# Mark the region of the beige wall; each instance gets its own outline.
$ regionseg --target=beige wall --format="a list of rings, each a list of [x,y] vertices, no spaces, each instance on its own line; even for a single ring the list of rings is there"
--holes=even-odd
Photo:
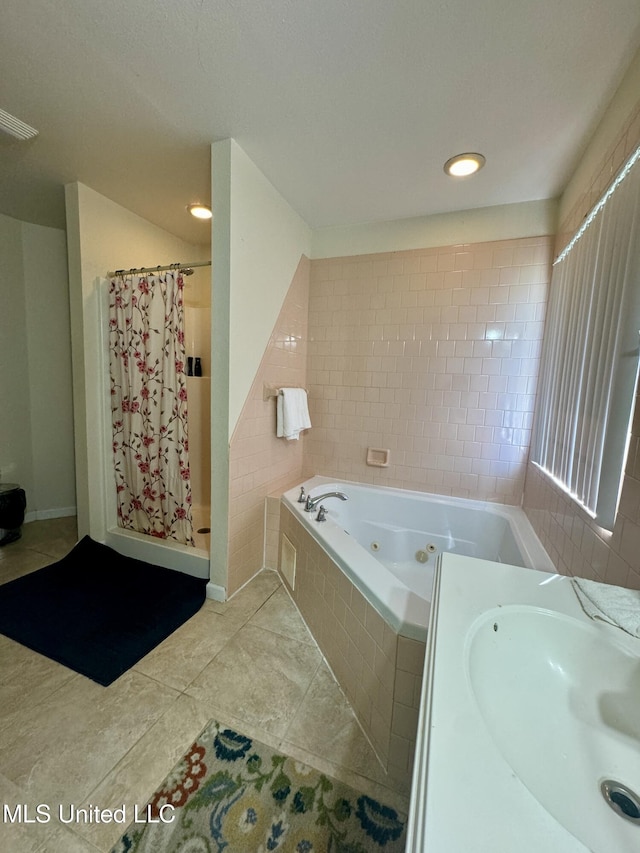
[[[550,199],[451,212],[426,216],[348,226],[316,229],[312,235],[312,258],[316,259],[430,248],[467,243],[491,242],[497,239],[516,239],[534,235],[555,233],[557,221],[557,201]]]
[[[0,469],[3,482],[18,482],[29,493],[33,491],[33,476],[31,455],[29,395],[29,371],[26,326],[26,313],[22,245],[22,223],[10,217],[0,216],[0,254],[2,261],[0,269],[3,303],[0,313],[0,387],[3,403],[3,415],[0,419]]]
[[[31,433],[34,489],[29,509],[35,511],[38,518],[74,514],[76,510],[70,327],[66,234],[61,230],[25,223],[23,227],[23,263],[26,297]]]
[[[69,332],[69,300],[65,233],[58,229],[34,225],[0,215],[0,252],[3,262],[0,271],[0,288],[3,298],[0,314],[0,395],[3,402],[3,415],[0,419],[0,479],[4,482],[18,482],[27,492],[27,520],[74,514],[75,496],[71,385],[71,354]]]
[[[524,508],[549,554],[560,572],[640,589],[640,407],[637,396],[629,449],[618,513],[612,533],[603,530],[540,471],[533,464],[528,466],[524,499]],[[565,245],[631,153],[640,145],[640,55],[631,68],[588,148],[561,201],[562,216],[555,250]]]
[[[305,465],[315,473],[390,486],[520,504],[531,429],[552,246],[551,237],[525,238],[312,261],[310,306],[308,374],[312,428],[305,440]],[[390,465],[386,469],[365,464],[367,447],[390,449]]]

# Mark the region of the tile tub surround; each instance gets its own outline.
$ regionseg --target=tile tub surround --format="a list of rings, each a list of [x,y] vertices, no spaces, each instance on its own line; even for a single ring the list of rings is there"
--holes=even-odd
[[[390,777],[403,789],[409,789],[413,764],[424,659],[425,643],[396,634],[286,507],[281,505],[280,529],[290,540],[297,552],[295,589],[289,591],[307,625],[353,708],[362,727]]]
[[[211,717],[222,719],[247,734],[406,812],[408,801],[388,779],[345,698],[275,571],[264,571],[228,602],[207,601],[200,612],[107,689],[0,635],[0,790],[3,803],[12,804],[67,803],[86,809],[90,804],[104,808],[142,806]],[[124,828],[115,823],[61,825],[53,818],[48,825],[0,823],[0,849],[20,853],[109,853]],[[74,519],[58,519],[24,524],[22,539],[0,549],[2,582],[60,559],[77,541]]]
[[[529,445],[551,261],[553,237],[537,237],[312,261],[309,306],[308,382],[313,429],[305,439],[305,468],[329,477],[520,505]],[[388,469],[366,466],[366,448],[389,448],[391,459]]]

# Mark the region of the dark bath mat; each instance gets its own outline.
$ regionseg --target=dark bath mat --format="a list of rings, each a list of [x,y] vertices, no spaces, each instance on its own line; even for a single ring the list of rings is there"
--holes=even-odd
[[[106,686],[130,668],[200,609],[205,599],[206,580],[124,556],[86,536],[60,561],[0,586],[0,633]]]

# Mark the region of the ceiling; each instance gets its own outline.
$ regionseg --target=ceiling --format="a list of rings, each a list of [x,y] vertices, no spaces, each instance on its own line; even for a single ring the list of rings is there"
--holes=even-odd
[[[0,107],[40,130],[37,139],[22,144],[0,134],[0,212],[27,221],[64,228],[64,183],[79,181],[186,240],[197,243],[207,240],[210,227],[188,217],[185,208],[191,200],[210,201],[210,143],[231,136],[312,228],[361,223],[557,197],[640,44],[640,3],[636,0],[394,0],[93,0],[3,0],[0,33]],[[484,153],[488,163],[477,176],[456,181],[444,175],[442,165],[451,155],[468,150]]]

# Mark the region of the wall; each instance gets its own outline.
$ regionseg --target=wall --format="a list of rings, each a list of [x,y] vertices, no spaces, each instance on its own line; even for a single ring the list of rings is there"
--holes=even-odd
[[[3,301],[0,313],[0,394],[3,401],[3,416],[0,420],[0,469],[2,482],[19,482],[27,494],[27,520],[75,514],[75,498],[71,386],[71,354],[69,336],[69,302],[65,232],[57,229],[29,224],[0,215],[0,252],[3,262],[0,272]]]
[[[542,200],[417,217],[349,226],[315,229],[312,236],[312,258],[315,259],[429,248],[467,243],[491,242],[497,239],[515,239],[534,235],[555,233],[557,218],[557,200]]]
[[[65,186],[67,212],[72,320],[71,325],[74,385],[74,420],[75,424],[79,536],[87,534],[98,541],[105,542],[108,527],[116,525],[115,486],[112,475],[108,372],[104,358],[106,351],[104,336],[106,325],[102,323],[101,306],[106,307],[106,274],[109,270],[171,263],[177,260],[207,260],[209,255],[208,246],[191,246],[80,183]],[[202,237],[208,239],[209,229],[206,225]]]
[[[311,231],[234,141],[229,139],[212,145],[213,261],[213,338],[215,342],[212,394],[212,578],[231,594],[263,566],[264,499],[274,487],[288,478],[288,470],[298,471],[297,452],[282,460],[280,442],[274,447],[273,401],[265,406],[262,396],[262,378],[282,366],[277,358],[285,351],[280,345],[281,335],[299,335],[306,303],[305,282],[308,278],[300,259],[310,253]],[[286,368],[286,373],[302,378],[304,355],[298,345],[294,368]]]
[[[189,443],[190,458],[198,464],[191,464],[191,477],[192,499],[194,507],[210,508],[211,466],[210,440],[211,436],[210,412],[211,406],[211,270],[207,267],[193,269],[193,274],[184,278],[185,351],[187,356],[201,358],[202,377],[187,376]],[[203,517],[202,522],[208,526],[209,520]]]
[[[233,432],[259,365],[269,341],[284,300],[302,255],[309,256],[311,248],[311,230],[268,181],[236,143],[231,140],[230,151],[231,185],[230,275],[230,376],[229,435]]]
[[[520,504],[530,435],[553,238],[530,237],[311,261],[308,377],[313,428],[305,440],[305,464],[316,473],[377,484]],[[367,447],[391,449],[389,468],[367,467],[365,460]]]
[[[33,480],[30,433],[31,429],[30,417],[29,372],[26,327],[26,313],[22,245],[22,225],[19,221],[6,216],[0,216],[0,255],[2,259],[0,274],[2,284],[3,304],[0,313],[0,389],[4,403],[3,415],[0,419],[0,466],[3,482],[19,482],[29,494],[33,492]]]
[[[61,230],[25,223],[23,227],[23,262],[26,290],[27,331],[34,493],[30,508],[36,510],[38,518],[76,514],[70,327],[66,234]]]
[[[558,570],[564,574],[575,575],[633,588],[640,589],[640,402],[636,399],[628,455],[616,521],[612,532],[604,531],[538,469],[532,465],[528,466],[523,506]],[[561,200],[560,209],[562,218],[556,243],[556,253],[566,244],[629,155],[640,145],[640,53],[625,78],[599,126]]]
[[[264,400],[264,385],[279,387],[306,387],[308,324],[309,260],[303,257],[299,264],[230,443],[229,591],[230,595],[250,578],[264,564],[275,567],[276,563],[268,562],[263,552],[265,536],[265,497],[271,492],[281,492],[303,479],[303,449],[307,434],[303,433],[300,439],[291,441],[276,437],[276,398]]]

